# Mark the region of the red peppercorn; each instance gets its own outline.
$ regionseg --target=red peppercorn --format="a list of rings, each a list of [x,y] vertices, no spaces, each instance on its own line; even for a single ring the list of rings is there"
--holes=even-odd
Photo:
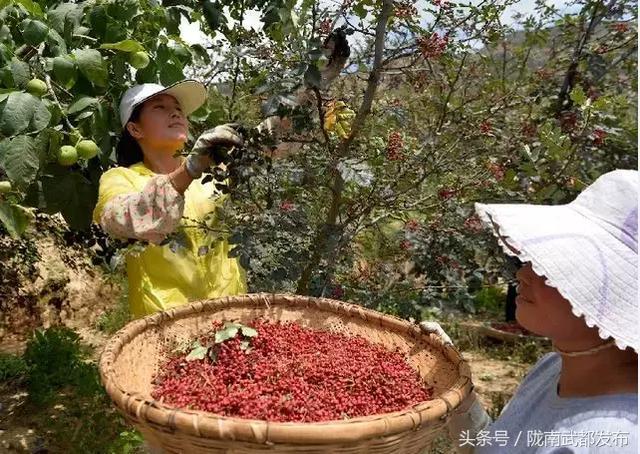
[[[445,51],[449,41],[448,35],[441,36],[434,32],[429,36],[423,36],[418,38],[417,42],[420,53],[422,54],[424,58],[431,59],[439,58]]]
[[[409,366],[404,355],[397,351],[389,351],[358,336],[352,337],[341,334],[305,328],[296,323],[271,322],[259,319],[250,324],[259,334],[251,340],[251,351],[241,351],[241,340],[239,336],[218,344],[218,354],[215,363],[209,359],[186,361],[184,354],[169,358],[154,381],[153,397],[171,405],[207,411],[223,415],[279,421],[313,422],[355,417],[397,411],[431,398],[432,390],[425,387],[416,371]],[[200,339],[201,345],[210,345],[212,338],[206,336]],[[213,330],[221,329],[222,323],[216,322]]]
[[[599,146],[603,144],[605,139],[607,135],[607,132],[600,128],[596,128],[593,132],[593,141],[596,146]]]
[[[492,128],[492,124],[490,120],[485,120],[480,124],[479,129],[481,134],[485,135],[489,135],[491,134],[493,130]]]
[[[402,160],[404,156],[402,152],[404,145],[403,139],[401,133],[397,131],[394,131],[389,134],[387,146],[387,158],[393,161],[398,160]]]
[[[284,212],[290,212],[294,210],[295,209],[295,205],[290,201],[288,200],[284,200],[286,201],[282,201],[280,205],[280,210]]]
[[[418,14],[418,10],[414,5],[412,0],[404,0],[397,2],[395,7],[394,14],[397,17],[401,19],[409,19],[415,18]]]

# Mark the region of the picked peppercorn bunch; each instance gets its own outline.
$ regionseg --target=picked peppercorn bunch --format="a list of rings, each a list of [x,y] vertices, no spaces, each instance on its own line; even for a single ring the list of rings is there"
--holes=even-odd
[[[402,160],[404,156],[403,153],[404,143],[403,138],[401,133],[397,131],[394,131],[389,134],[387,144],[387,159],[393,161]]]
[[[416,371],[409,366],[404,355],[397,351],[390,351],[359,336],[352,336],[307,328],[293,322],[274,322],[258,319],[247,325],[231,325],[221,332],[221,322],[214,323],[215,333],[197,340],[198,354],[177,354],[168,360],[154,380],[153,397],[173,406],[211,412],[219,415],[284,422],[313,422],[345,419],[398,411],[432,398],[432,389],[427,388]],[[230,338],[229,329],[239,333]],[[251,330],[251,337],[240,334]],[[203,346],[212,345],[206,354]],[[232,326],[242,326],[239,330]]]

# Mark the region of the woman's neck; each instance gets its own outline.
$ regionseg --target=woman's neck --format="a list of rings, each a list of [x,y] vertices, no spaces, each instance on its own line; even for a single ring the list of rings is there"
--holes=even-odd
[[[182,162],[182,156],[175,156],[175,152],[163,152],[153,151],[151,152],[144,152],[144,165],[156,174],[169,174],[178,168]]]
[[[585,356],[573,357],[562,355],[561,375],[558,384],[558,392],[561,397],[585,397],[609,394],[632,393],[637,393],[638,383],[638,356],[632,349],[621,350],[614,346]],[[571,349],[561,348],[568,351],[585,350],[599,344]]]

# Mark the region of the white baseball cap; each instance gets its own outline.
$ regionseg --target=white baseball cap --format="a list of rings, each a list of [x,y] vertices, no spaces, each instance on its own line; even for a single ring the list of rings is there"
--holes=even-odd
[[[173,84],[166,88],[160,84],[148,83],[133,86],[127,90],[121,98],[120,107],[120,118],[123,129],[129,120],[134,109],[147,100],[159,94],[167,94],[173,96],[179,103],[185,115],[189,115],[203,105],[207,98],[207,91],[205,85],[195,80],[188,79]]]
[[[576,316],[583,316],[588,326],[597,326],[601,339],[613,338],[620,349],[631,347],[640,352],[640,335],[638,313],[638,198],[640,183],[639,173],[634,170],[615,170],[601,176],[570,203],[563,205],[497,204],[475,204],[476,211],[487,226],[491,228],[506,254],[517,257],[523,262],[530,262],[535,273],[546,278],[546,284],[557,289],[562,296],[569,301]]]

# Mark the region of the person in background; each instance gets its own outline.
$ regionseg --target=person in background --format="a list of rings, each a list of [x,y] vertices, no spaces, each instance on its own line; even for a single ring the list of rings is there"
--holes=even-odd
[[[186,80],[165,88],[156,84],[136,85],[127,90],[121,99],[120,114],[123,130],[116,150],[118,166],[105,172],[100,179],[98,202],[92,215],[107,233],[117,238],[142,240],[149,243],[140,254],[127,253],[126,263],[129,285],[129,302],[132,315],[138,317],[181,305],[192,300],[246,293],[245,274],[236,259],[228,257],[229,247],[228,241],[215,241],[215,237],[195,225],[214,210],[223,200],[222,194],[214,197],[216,190],[212,183],[203,183],[200,179],[204,170],[214,164],[212,156],[223,147],[243,146],[242,137],[229,125],[218,126],[199,137],[194,147],[197,151],[184,158],[177,153],[183,148],[188,136],[188,115],[202,105],[207,97],[206,88],[199,82]],[[183,233],[185,248],[174,251],[159,244],[179,227]]]
[[[156,84],[135,85],[127,90],[122,97],[119,110],[122,129],[116,152],[118,166],[105,172],[100,179],[98,201],[92,217],[109,235],[117,238],[147,241],[148,245],[139,253],[127,253],[126,262],[129,285],[129,306],[133,317],[139,317],[185,304],[191,301],[247,293],[246,274],[236,259],[228,256],[230,244],[198,226],[206,218],[211,232],[220,227],[212,214],[225,198],[217,192],[213,183],[202,183],[202,172],[217,164],[228,148],[243,146],[243,139],[232,124],[221,125],[207,131],[196,140],[192,152],[185,158],[179,154],[187,142],[189,124],[186,117],[206,102],[207,92],[205,85],[193,80],[185,80],[166,87]],[[329,61],[320,74],[320,88],[327,89],[345,66],[350,53],[345,31],[339,28],[329,35],[322,46]],[[271,135],[279,144],[272,152],[273,158],[281,158],[299,150],[302,142],[287,140],[287,136],[293,132],[290,119],[272,115],[256,126],[259,132]],[[298,106],[315,105],[315,92],[304,85],[292,95],[291,101]],[[160,245],[168,236],[179,230],[185,247],[172,251],[168,245]]]

